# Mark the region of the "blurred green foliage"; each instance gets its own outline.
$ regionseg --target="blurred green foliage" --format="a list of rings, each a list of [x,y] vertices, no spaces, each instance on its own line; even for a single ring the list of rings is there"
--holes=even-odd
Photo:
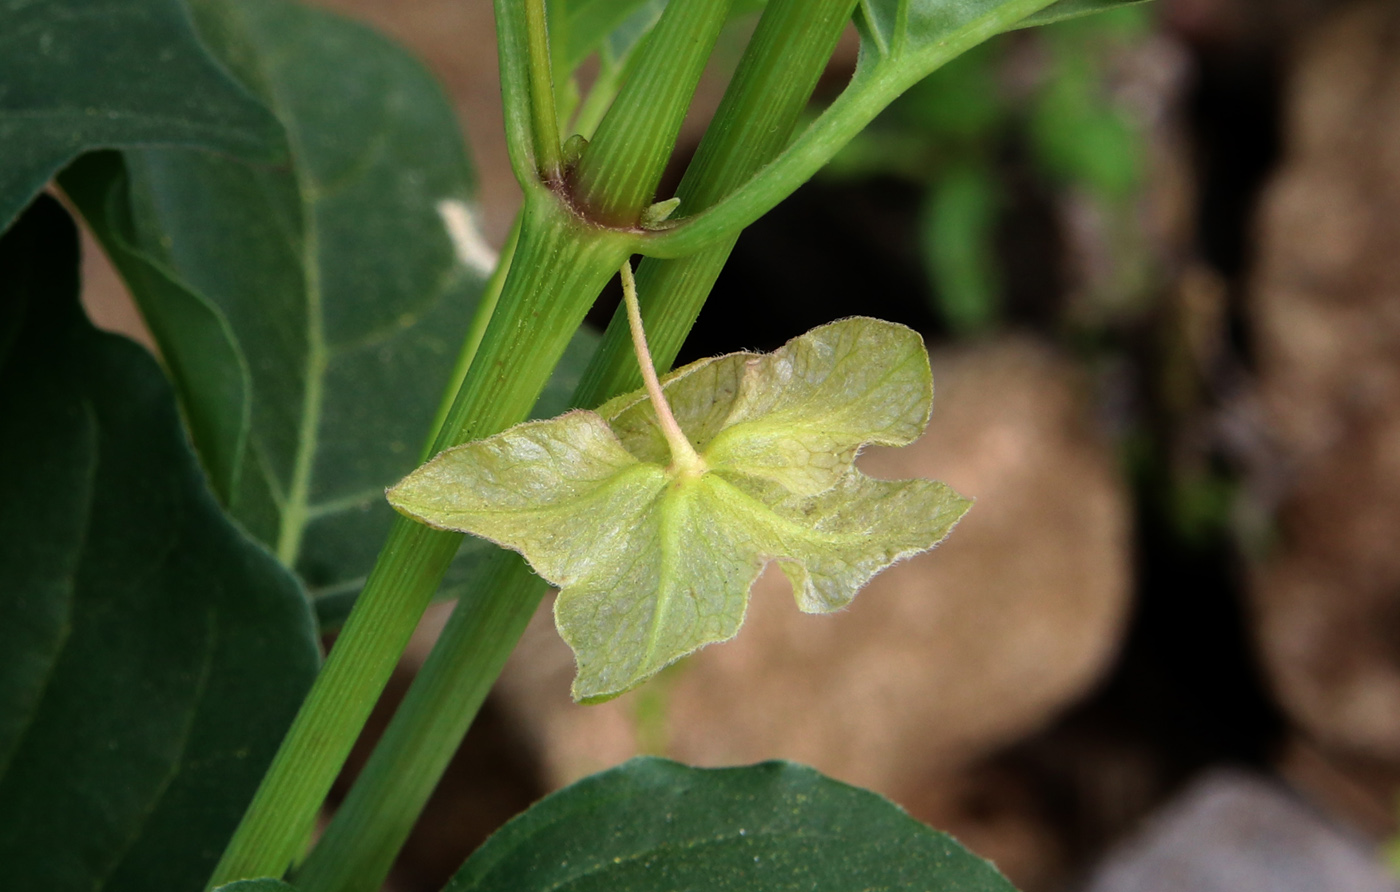
[[[1145,135],[1135,112],[1113,92],[1114,71],[1125,54],[1144,42],[1153,24],[1145,7],[1128,7],[1111,12],[999,38],[967,53],[911,89],[833,160],[827,177],[855,178],[886,174],[908,180],[924,187],[919,242],[937,312],[956,336],[973,336],[997,329],[1003,322],[1003,282],[996,242],[999,223],[1007,209],[1009,187],[1004,159],[1013,147],[1027,156],[1038,183],[1053,194],[1075,193],[1093,205],[1115,239],[1113,250],[1134,251],[1134,208],[1144,188]],[[1120,280],[1118,289],[1134,287]]]

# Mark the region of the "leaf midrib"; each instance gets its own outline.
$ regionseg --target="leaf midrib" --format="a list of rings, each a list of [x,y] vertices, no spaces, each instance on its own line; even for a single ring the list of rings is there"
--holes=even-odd
[[[301,260],[307,324],[307,350],[304,362],[304,385],[301,417],[291,479],[282,502],[275,554],[284,565],[294,566],[309,517],[309,494],[314,461],[319,443],[319,431],[324,398],[324,376],[328,360],[324,326],[321,272],[319,260],[319,228],[314,206],[317,187],[307,181],[308,173],[296,160],[305,156],[303,143],[295,126],[279,80],[268,68],[264,55],[254,54],[254,62],[265,90],[269,107],[282,125],[293,160],[289,167],[297,192],[302,214]],[[229,8],[230,14],[238,18],[241,33],[249,42],[259,42],[242,6],[234,3]]]

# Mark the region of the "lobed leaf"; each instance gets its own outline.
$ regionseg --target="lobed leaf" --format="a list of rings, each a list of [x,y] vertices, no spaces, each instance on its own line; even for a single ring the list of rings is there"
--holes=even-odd
[[[44,197],[0,241],[0,415],[17,435],[0,442],[0,728],[0,854],[5,888],[62,892],[201,888],[316,673],[319,657],[313,619],[296,579],[222,514],[187,443],[170,389],[150,355],[129,341],[94,330],[78,308],[76,231],[56,203]]]
[[[814,495],[832,488],[849,470],[857,449],[866,444],[901,446],[916,440],[927,424],[933,395],[932,377],[922,339],[910,329],[873,319],[856,317],[813,330],[770,355],[739,353],[696,362],[668,376],[663,383],[669,401],[697,451],[705,452],[711,469],[728,469],[776,481],[798,494]],[[645,390],[613,399],[598,409],[632,453],[647,461],[664,462],[670,457]]]
[[[933,390],[927,357],[917,333],[891,323],[855,318],[817,328],[770,355],[735,354],[692,364],[667,377],[663,385],[680,425],[706,464],[701,474],[675,470],[645,392],[618,397],[595,412],[574,412],[445,451],[389,491],[389,501],[401,512],[435,526],[472,533],[522,553],[541,576],[562,589],[555,608],[557,626],[578,657],[575,698],[591,702],[618,695],[691,651],[736,635],[745,613],[750,587],[766,564],[776,560],[792,584],[800,610],[825,613],[842,608],[880,569],[940,542],[969,505],[944,485],[926,480],[891,482],[868,479],[852,467],[856,452],[865,442],[901,445],[917,438],[927,420]]]
[[[565,889],[575,892],[654,892],[659,889],[763,892],[1015,892],[991,864],[966,850],[949,835],[932,830],[878,795],[843,784],[803,766],[775,761],[744,768],[698,769],[657,758],[638,758],[550,795],[507,824],[474,852],[443,892],[542,892]]]

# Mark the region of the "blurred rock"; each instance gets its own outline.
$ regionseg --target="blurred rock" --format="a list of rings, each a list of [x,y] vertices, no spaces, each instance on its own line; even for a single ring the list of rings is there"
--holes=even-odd
[[[770,571],[756,586],[748,619],[737,640],[705,650],[633,693],[603,706],[577,707],[567,701],[573,661],[542,611],[498,685],[503,703],[540,750],[551,784],[561,784],[648,747],[699,765],[742,763],[777,757],[793,759],[899,799],[917,787],[926,798],[927,780],[1043,724],[1095,682],[1115,652],[1127,609],[1130,570],[1128,509],[1113,458],[1087,419],[1081,383],[1067,364],[1029,341],[1011,341],[935,355],[937,395],[930,432],[906,450],[871,449],[861,460],[866,472],[885,478],[927,476],[944,480],[979,501],[943,546],[880,575],[841,615],[805,617],[796,610],[781,574]]]
[[[1400,7],[1387,1],[1350,5],[1302,43],[1288,97],[1288,156],[1266,196],[1261,216],[1259,253],[1249,310],[1259,375],[1259,398],[1272,433],[1273,447],[1254,461],[1256,489],[1277,503],[1277,541],[1253,569],[1252,594],[1259,646],[1277,696],[1294,721],[1325,746],[1400,763],[1400,462]]]
[[[1277,43],[1308,27],[1328,11],[1341,4],[1337,0],[1161,0],[1159,8],[1162,20],[1171,29],[1196,43],[1238,49]]]
[[[1085,892],[1360,892],[1396,892],[1400,887],[1385,871],[1367,843],[1332,824],[1303,799],[1278,782],[1234,771],[1218,770],[1205,775],[1164,808],[1139,835],[1109,857],[1086,886]]]
[[[1400,790],[1400,766],[1321,749],[1312,741],[1296,733],[1281,746],[1275,761],[1275,767],[1280,776],[1328,814],[1368,840],[1378,842],[1395,837],[1398,832],[1395,791]]]

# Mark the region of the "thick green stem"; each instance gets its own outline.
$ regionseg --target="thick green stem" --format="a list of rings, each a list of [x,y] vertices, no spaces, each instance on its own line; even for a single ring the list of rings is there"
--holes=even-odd
[[[420,463],[431,457],[430,450],[445,422],[456,395],[459,392],[497,306],[519,241],[522,217],[517,215],[492,273],[484,287],[465,339],[457,357],[441,403],[433,419],[430,438],[424,445],[424,452],[419,458]]]
[[[528,190],[539,184],[539,151],[535,144],[537,134],[541,127],[534,112],[533,81],[537,79],[537,63],[531,59],[531,36],[523,0],[495,0],[494,5],[506,142],[512,168],[517,180]],[[557,131],[553,140],[558,141]]]
[[[854,6],[856,0],[770,0],[730,85],[677,191],[683,209],[703,209],[721,200],[779,154],[786,146]],[[737,240],[737,233],[700,252],[674,261],[643,260],[636,274],[641,306],[648,322],[648,334],[658,368],[670,367]],[[607,394],[631,391],[643,383],[634,365],[626,361],[631,349],[624,309],[620,306],[608,329],[598,355],[581,382],[581,389]]]
[[[431,530],[399,517],[370,577],[312,689],[292,725],[210,881],[210,887],[240,879],[281,875],[297,856],[319,808],[416,625],[460,543],[460,535]]]
[[[413,702],[404,704],[399,715],[412,715],[413,721],[394,720],[379,743],[378,752],[394,753],[394,759],[370,759],[324,836],[294,876],[299,892],[372,892],[377,891],[440,776],[442,768],[450,761],[495,679],[547,589],[514,553],[502,552],[493,557],[468,594],[453,611],[441,637],[472,642],[476,646],[434,650],[434,671],[421,673],[413,688]]]
[[[399,518],[342,632],[212,877],[211,885],[264,876],[280,876],[294,860],[320,806],[463,538]],[[629,253],[631,237],[585,225],[545,193],[531,190],[528,194],[519,246],[496,311],[477,349],[476,356],[431,451],[494,433],[524,419],[598,291]]]
[[[556,113],[551,58],[544,0],[524,0],[528,53],[531,114],[534,147],[540,178],[546,181],[558,180],[561,174],[561,145]]]
[[[652,202],[696,87],[727,16],[731,0],[670,0],[662,16],[636,52],[635,66],[596,131],[573,176],[575,199],[588,216],[608,225],[628,227],[637,225],[642,211]]]
[[[521,560],[513,556],[500,558],[473,594],[461,601],[351,793],[296,877],[301,892],[369,892],[379,887],[434,786],[447,765],[547,586]],[[682,194],[704,202],[723,195],[784,147],[848,17],[855,0],[771,0],[712,126],[719,135],[706,137],[682,185]],[[657,285],[655,291],[645,291],[651,347],[657,367],[669,368],[729,252],[727,247],[671,263],[645,262],[642,269]],[[597,352],[575,395],[575,405],[593,406],[642,384],[624,311],[618,310],[604,343],[622,347]]]
[[[630,234],[591,226],[562,205],[548,192],[527,191],[521,235],[497,310],[481,342],[462,389],[449,412],[432,451],[493,434],[525,419],[593,300],[633,248],[636,238]],[[511,400],[501,400],[501,393],[512,393]]]

